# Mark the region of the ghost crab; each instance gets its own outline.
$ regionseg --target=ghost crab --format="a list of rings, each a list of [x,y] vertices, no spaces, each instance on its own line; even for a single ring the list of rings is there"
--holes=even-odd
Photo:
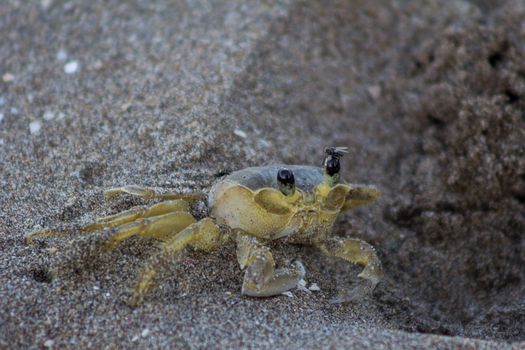
[[[80,229],[81,233],[88,233],[107,228],[115,230],[106,245],[111,248],[133,235],[155,238],[162,241],[161,248],[147,263],[140,276],[129,302],[130,306],[137,306],[154,284],[154,278],[162,262],[174,256],[179,257],[186,246],[191,245],[197,250],[212,251],[228,240],[236,241],[238,263],[245,272],[242,287],[242,294],[255,297],[273,296],[294,288],[304,276],[306,270],[298,260],[290,266],[276,269],[273,257],[265,242],[279,239],[285,243],[309,244],[317,247],[324,253],[363,266],[359,281],[354,288],[334,301],[341,302],[355,300],[371,292],[382,277],[382,267],[373,247],[362,240],[351,238],[346,239],[330,237],[331,228],[339,214],[351,208],[369,203],[377,199],[380,194],[376,187],[344,183],[340,177],[340,160],[347,148],[332,147],[326,149],[323,167],[296,165],[274,165],[247,168],[228,175],[213,186],[208,195],[209,216],[197,222],[190,212],[189,202],[200,200],[204,195],[200,193],[162,193],[153,188],[126,186],[105,191],[105,196],[110,197],[125,193],[146,198],[160,198],[166,200],[149,207],[135,207],[126,211],[99,219],[94,223]],[[29,234],[26,241],[31,242],[34,238],[61,236],[64,232],[45,230]]]

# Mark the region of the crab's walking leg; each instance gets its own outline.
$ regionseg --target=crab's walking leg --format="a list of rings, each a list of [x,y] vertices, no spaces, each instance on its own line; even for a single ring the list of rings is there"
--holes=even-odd
[[[164,192],[162,189],[150,187],[144,187],[133,185],[126,186],[114,188],[109,189],[104,192],[104,197],[111,198],[117,196],[121,194],[128,194],[138,196],[149,199],[150,198],[177,199],[182,199],[188,201],[196,201],[204,198],[205,196],[203,193],[199,192],[182,193],[170,192]]]
[[[198,222],[192,224],[162,244],[160,252],[152,257],[142,272],[130,298],[128,302],[130,306],[135,307],[140,304],[144,297],[153,286],[155,277],[160,267],[172,257],[180,258],[181,252],[186,246],[191,245],[197,249],[205,251],[212,251],[221,244],[226,237],[222,235],[218,226],[209,218],[205,218]]]
[[[112,215],[100,218],[97,219],[95,225],[101,225],[104,227],[113,227],[133,221],[136,219],[161,215],[171,212],[176,212],[180,211],[189,212],[190,208],[188,202],[178,199],[180,200],[170,200],[161,202],[151,206],[142,206],[134,207],[128,210]],[[85,229],[89,229],[87,225]]]
[[[237,249],[237,258],[241,269],[246,268],[242,287],[242,294],[250,296],[263,297],[277,295],[296,287],[299,281],[304,277],[305,271],[304,266],[298,261],[288,268],[275,269],[275,263],[269,248],[261,244],[256,238],[243,233],[238,233],[236,237]]]
[[[331,238],[319,244],[319,248],[327,255],[334,256],[365,267],[359,275],[360,279],[356,286],[344,295],[333,301],[337,303],[356,300],[372,292],[376,285],[380,280],[383,274],[381,263],[374,249],[370,244],[358,239],[350,239]]]
[[[117,245],[126,239],[135,235],[140,235],[144,237],[149,237],[165,241],[169,239],[175,234],[181,231],[195,222],[195,220],[189,212],[174,212],[147,218],[141,218],[118,227],[115,233],[111,236],[106,244],[107,249],[112,249]]]
[[[189,205],[186,201],[180,200],[171,200],[162,202],[149,207],[145,206],[135,207],[123,212],[114,215],[98,218],[95,223],[82,227],[77,231],[81,234],[86,234],[100,230],[104,228],[111,228],[120,226],[134,221],[138,219],[152,217],[174,212],[184,212],[189,213]],[[32,232],[26,236],[26,242],[30,245],[35,238],[44,238],[69,236],[72,232],[68,231],[60,231],[48,229]],[[190,225],[193,221],[186,224]]]
[[[376,200],[380,197],[381,193],[375,186],[367,185],[350,184],[350,189],[346,195],[345,202],[341,210],[344,211],[354,207],[366,205]]]

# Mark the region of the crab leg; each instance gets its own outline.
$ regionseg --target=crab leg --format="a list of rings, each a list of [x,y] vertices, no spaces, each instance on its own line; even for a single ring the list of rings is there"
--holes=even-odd
[[[222,236],[219,227],[209,218],[204,218],[201,221],[194,223],[178,233],[170,239],[164,242],[161,246],[160,252],[152,257],[140,275],[138,282],[128,302],[130,306],[135,307],[140,304],[144,297],[154,285],[154,279],[160,267],[171,258],[175,257],[177,261],[182,256],[182,251],[186,246],[191,245],[197,249],[205,251],[211,251],[218,247],[227,236]]]
[[[144,237],[149,237],[164,241],[168,240],[175,234],[183,230],[187,227],[195,223],[195,220],[189,212],[173,212],[157,216],[146,218],[141,218],[129,223],[119,226],[114,234],[109,239],[106,245],[107,249],[112,249],[126,239],[135,235],[140,235]]]
[[[379,190],[374,186],[369,185],[365,185],[349,184],[350,188],[346,196],[344,204],[340,211],[345,211],[351,208],[359,206],[366,205],[378,199],[381,194]]]
[[[151,206],[141,206],[135,207],[125,211],[112,215],[96,219],[97,223],[121,223],[133,221],[134,219],[142,217],[147,217],[156,216],[176,211],[184,211],[189,212],[189,206],[188,202],[181,200],[171,200],[167,201],[164,201]]]
[[[370,293],[371,293],[381,278],[383,274],[382,266],[373,247],[369,244],[359,239],[351,239],[330,238],[318,245],[321,251],[328,255],[337,257],[358,265],[364,266],[364,270],[359,274],[360,280],[356,286],[344,295],[333,301],[337,303],[357,300]]]
[[[170,201],[165,201],[149,207],[145,206],[135,207],[120,213],[96,219],[96,222],[83,227],[79,229],[80,234],[85,234],[98,231],[104,228],[111,228],[120,226],[134,221],[141,218],[146,218],[161,215],[172,212],[189,212],[189,204],[182,200],[174,200]],[[46,229],[39,231],[33,232],[26,236],[26,242],[30,245],[35,238],[52,237],[61,237],[70,235],[70,231],[62,231]]]
[[[304,266],[298,261],[288,268],[275,269],[275,263],[269,248],[260,243],[255,237],[239,232],[236,238],[237,248],[237,258],[241,269],[246,268],[242,287],[242,294],[257,297],[263,297],[277,295],[296,287],[298,282],[304,277],[305,271]]]
[[[141,197],[148,199],[151,198],[176,199],[182,199],[188,201],[196,201],[201,199],[205,197],[204,193],[196,192],[185,193],[167,192],[163,192],[163,190],[159,188],[148,187],[144,187],[133,185],[126,186],[108,189],[104,193],[105,198],[111,198],[119,195],[124,193]]]

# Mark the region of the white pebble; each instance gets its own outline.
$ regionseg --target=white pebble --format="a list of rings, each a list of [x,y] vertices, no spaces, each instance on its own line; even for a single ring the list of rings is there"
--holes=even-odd
[[[15,79],[14,75],[8,72],[9,73],[5,73],[2,77],[2,80],[5,82],[11,82]]]
[[[0,96],[0,106],[3,106],[5,103],[5,98],[2,96]]]
[[[146,328],[147,329],[145,329],[141,332],[141,336],[143,337],[147,337],[149,335],[150,331],[150,330]]]
[[[67,52],[64,50],[59,50],[56,55],[56,59],[60,61],[65,61],[67,58]]]
[[[289,291],[284,291],[286,292],[282,292],[281,294],[291,298],[293,298],[293,294]]]
[[[263,147],[267,148],[270,147],[270,143],[264,139],[259,139],[258,143]]]
[[[246,138],[247,136],[247,134],[243,131],[239,129],[235,129],[234,132],[235,135],[238,136],[242,138]]]
[[[370,86],[367,88],[370,95],[371,95],[373,99],[377,100],[381,95],[381,87],[377,85],[373,85],[375,86]]]
[[[308,293],[311,293],[311,291],[307,288],[306,287],[307,282],[303,279],[302,279],[298,282],[297,287],[298,290]]]
[[[54,341],[50,339],[49,339],[45,341],[43,345],[45,346],[43,347],[50,348],[54,345]]]
[[[53,1],[54,0],[42,0],[41,3],[42,8],[45,9],[49,8],[52,5]]]
[[[44,111],[43,118],[44,120],[49,121],[53,119],[54,119],[55,116],[53,112],[51,111],[46,111],[45,113]]]
[[[58,248],[54,247],[52,247],[44,249],[50,254],[56,254],[54,253],[58,252]]]
[[[18,114],[18,109],[16,107],[12,107],[10,110],[11,113],[14,114]]]
[[[67,74],[72,74],[76,73],[79,68],[79,64],[78,61],[70,61],[64,65],[64,72]]]
[[[42,124],[41,122],[37,120],[38,121],[34,121],[29,124],[30,132],[32,134],[37,134],[40,132]]]
[[[311,291],[319,291],[321,290],[319,286],[315,283],[312,283],[308,289]]]

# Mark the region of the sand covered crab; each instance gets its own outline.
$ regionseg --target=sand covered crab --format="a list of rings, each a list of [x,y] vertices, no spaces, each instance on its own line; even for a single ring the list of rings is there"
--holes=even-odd
[[[324,253],[363,266],[359,282],[336,301],[343,302],[359,298],[371,292],[382,277],[382,267],[373,247],[364,241],[353,238],[341,239],[330,235],[334,223],[339,214],[351,208],[369,203],[377,199],[380,194],[376,187],[344,183],[340,176],[340,160],[347,149],[338,147],[326,148],[323,167],[299,165],[274,165],[247,168],[232,173],[216,183],[211,189],[208,195],[209,216],[197,221],[190,212],[190,203],[204,198],[203,193],[162,193],[153,188],[127,186],[111,189],[105,192],[105,196],[110,197],[125,193],[146,198],[160,198],[165,200],[148,207],[135,207],[117,214],[101,218],[94,223],[79,229],[83,234],[106,229],[114,230],[106,246],[113,248],[125,239],[135,235],[157,239],[162,242],[160,251],[151,257],[141,273],[129,301],[130,306],[137,306],[154,284],[155,277],[162,262],[168,259],[180,258],[186,246],[190,245],[199,250],[210,251],[216,249],[229,240],[235,240],[237,247],[237,260],[244,273],[242,294],[255,297],[262,297],[276,295],[294,288],[306,273],[303,265],[298,261],[287,267],[276,268],[272,253],[264,243],[278,239],[284,243],[305,244],[316,246]],[[62,236],[64,232],[46,229],[27,235],[28,243],[38,237]]]

